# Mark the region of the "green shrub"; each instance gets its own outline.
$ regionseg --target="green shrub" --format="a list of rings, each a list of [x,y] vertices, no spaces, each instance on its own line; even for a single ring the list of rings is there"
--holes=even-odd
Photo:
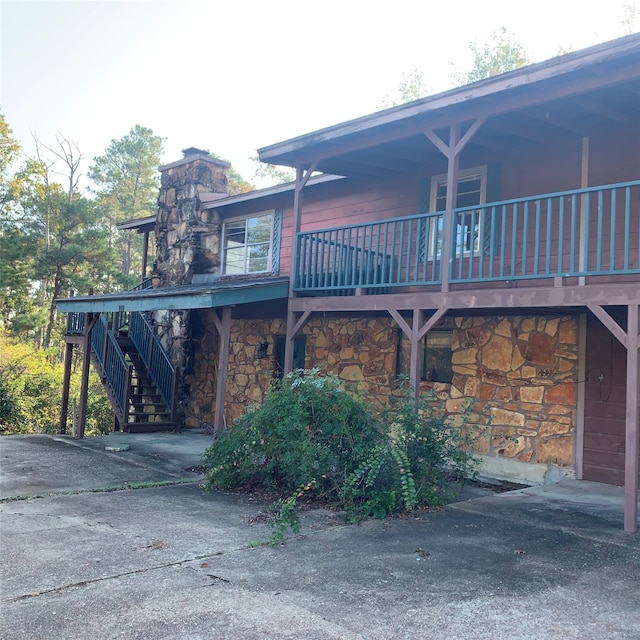
[[[379,430],[377,421],[365,403],[346,392],[341,382],[333,376],[320,376],[318,370],[303,371],[299,370],[275,382],[267,393],[262,404],[249,410],[237,420],[231,428],[221,433],[204,457],[208,467],[207,484],[208,488],[255,487],[291,491],[315,478],[317,493],[326,496],[335,495],[344,481],[376,445],[384,440],[384,436]]]
[[[463,431],[448,423],[439,401],[433,395],[423,394],[417,402],[406,389],[379,417],[374,415],[365,401],[350,395],[335,376],[320,376],[318,369],[307,371],[296,371],[273,384],[261,405],[251,408],[228,429],[220,434],[205,454],[205,463],[209,466],[204,488],[265,488],[289,496],[276,503],[273,541],[280,541],[287,529],[299,531],[296,509],[296,501],[306,493],[335,500],[355,519],[369,516],[380,517],[424,506],[441,505],[451,501],[469,476],[473,475],[475,460]]]
[[[455,428],[448,423],[444,409],[433,393],[421,394],[418,402],[410,395],[409,388],[405,386],[402,396],[395,399],[394,405],[383,412],[382,418],[389,427],[390,438],[383,446],[379,447],[348,477],[341,490],[340,495],[347,509],[355,516],[368,516],[383,517],[390,513],[396,513],[419,506],[434,506],[446,504],[458,496],[465,481],[474,476],[477,460],[471,452],[471,443],[464,430]]]

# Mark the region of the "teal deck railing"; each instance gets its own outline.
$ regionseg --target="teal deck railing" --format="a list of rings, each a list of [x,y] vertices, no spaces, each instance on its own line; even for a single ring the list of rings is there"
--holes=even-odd
[[[175,368],[154,332],[151,324],[143,312],[110,312],[101,314],[92,331],[91,340],[93,353],[114,394],[117,404],[124,416],[129,400],[129,391],[131,380],[131,366],[127,361],[117,341],[115,333],[126,329],[164,403],[171,411],[173,418],[175,414],[175,393],[177,376]],[[68,316],[67,334],[84,334],[86,313],[70,312]],[[131,291],[147,289],[151,287],[151,279],[145,279]]]
[[[489,203],[477,206],[454,209],[451,221],[451,247],[448,271],[449,281],[457,284],[577,276],[609,276],[640,273],[640,180]],[[373,294],[399,287],[440,284],[442,280],[441,250],[443,246],[445,215],[439,212],[296,234],[293,278],[295,290],[301,295],[353,295],[358,288]]]
[[[298,233],[296,239],[296,256],[294,268],[294,286],[297,291],[311,292],[315,295],[334,295],[338,294],[347,295],[360,288],[369,293],[379,293],[384,289],[401,286],[439,282],[441,278],[439,252],[441,244],[443,212],[405,217],[358,225],[336,227],[319,231]]]
[[[454,210],[450,282],[465,283],[486,281],[547,278],[577,276],[596,276],[619,275],[640,272],[640,180],[503,201]]]
[[[128,397],[131,380],[131,366],[126,360],[113,333],[109,329],[106,321],[101,315],[92,329],[91,340],[92,350],[99,364],[100,368],[110,387],[117,405],[120,411],[120,416],[125,423],[128,406]]]

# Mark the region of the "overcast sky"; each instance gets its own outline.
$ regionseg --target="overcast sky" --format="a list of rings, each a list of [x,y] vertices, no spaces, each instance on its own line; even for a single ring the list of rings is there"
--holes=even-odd
[[[375,111],[384,95],[394,93],[404,73],[415,67],[423,72],[432,93],[451,87],[451,69],[470,66],[469,42],[505,25],[525,47],[536,62],[563,50],[576,49],[621,36],[625,5],[634,4],[633,0],[538,0],[529,3],[512,0],[452,0],[440,3],[433,0],[325,0],[316,3],[303,0],[0,0],[0,109],[27,152],[32,150],[32,133],[49,144],[58,132],[78,143],[86,157],[85,173],[93,157],[102,154],[111,140],[123,136],[137,123],[166,138],[164,163],[181,158],[181,148],[192,146],[208,149],[231,161],[236,169],[250,180],[255,167],[249,160],[257,148]]]

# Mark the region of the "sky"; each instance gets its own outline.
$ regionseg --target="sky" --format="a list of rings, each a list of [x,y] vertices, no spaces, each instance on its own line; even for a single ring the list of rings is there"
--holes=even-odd
[[[640,6],[635,0],[537,0],[531,3],[514,0],[449,0],[325,0],[316,3],[297,0],[0,0],[0,110],[27,154],[33,154],[33,135],[50,145],[58,132],[78,144],[85,157],[83,169],[86,174],[93,158],[103,154],[111,140],[123,137],[137,123],[166,138],[163,163],[182,158],[181,149],[196,146],[228,159],[245,178],[252,179],[256,167],[250,160],[256,149],[379,110],[383,96],[395,93],[404,73],[419,69],[432,93],[452,87],[451,72],[471,66],[470,41],[482,41],[503,24],[526,49],[533,61],[545,60],[563,50],[575,50],[624,35],[625,5]]]

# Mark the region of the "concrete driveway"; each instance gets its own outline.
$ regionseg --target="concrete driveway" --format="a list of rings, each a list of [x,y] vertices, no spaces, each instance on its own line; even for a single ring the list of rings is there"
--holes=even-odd
[[[590,483],[567,482],[460,502],[441,511],[415,513],[411,517],[348,525],[334,512],[322,510],[305,512],[303,534],[277,547],[259,544],[271,535],[260,500],[223,493],[203,494],[198,485],[199,455],[210,442],[204,434],[116,435],[79,441],[51,436],[13,436],[0,438],[2,576],[1,607],[3,639],[143,638],[147,640],[184,638],[295,639],[563,639],[640,639],[640,537],[622,532],[622,494],[619,489]],[[106,451],[125,444],[128,451]]]

